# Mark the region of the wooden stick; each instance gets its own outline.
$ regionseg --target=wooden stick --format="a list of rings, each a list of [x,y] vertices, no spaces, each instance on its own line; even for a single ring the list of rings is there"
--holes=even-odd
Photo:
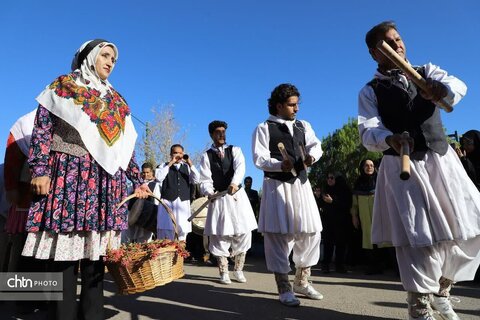
[[[227,194],[229,190],[225,190],[221,192],[218,192],[213,195],[204,203],[187,219],[190,223],[205,207],[207,207],[209,203],[213,200],[223,196]]]
[[[377,43],[376,47],[383,55],[389,59],[400,69],[419,87],[424,91],[427,92],[429,91],[425,80],[416,70],[412,68],[410,64],[401,57],[383,40],[382,40]],[[447,112],[453,111],[453,107],[449,103],[443,99],[438,100],[440,101],[433,102],[439,106]]]
[[[300,153],[303,163],[305,171],[307,171],[307,165],[305,164],[306,156],[306,151],[304,145],[301,143],[299,143],[299,147]]]
[[[410,148],[409,143],[407,139],[409,138],[409,133],[406,131],[402,133],[402,138],[404,139],[402,142],[400,155],[401,159],[401,169],[400,178],[403,180],[408,180],[410,177]]]
[[[281,153],[284,160],[289,160],[289,158],[283,143],[281,142],[279,142],[278,145],[277,145]],[[291,172],[294,177],[298,176],[297,175],[297,173],[295,169],[293,167],[290,172]]]
[[[223,190],[225,191],[218,192],[213,195],[203,204],[187,219],[190,222],[210,203],[214,200],[218,198],[222,197],[228,194],[228,190]],[[236,192],[231,195],[232,196],[236,194],[240,189],[239,187]],[[233,199],[236,201],[236,198]]]

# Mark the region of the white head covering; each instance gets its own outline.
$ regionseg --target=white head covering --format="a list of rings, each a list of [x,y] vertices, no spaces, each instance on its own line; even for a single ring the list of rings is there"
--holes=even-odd
[[[124,99],[118,94],[107,80],[101,80],[95,68],[95,63],[100,52],[105,46],[111,46],[115,52],[116,58],[118,58],[118,51],[115,45],[104,40],[96,39],[84,43],[77,52],[72,62],[72,73],[59,77],[51,84],[37,97],[37,101],[45,108],[68,123],[77,130],[86,148],[93,158],[111,175],[115,174],[119,168],[126,170],[132,156],[137,135],[132,122],[129,108]]]
[[[11,133],[15,139],[15,141],[23,154],[28,158],[29,156],[29,150],[31,137],[34,125],[35,116],[38,109],[36,109],[19,118],[14,124],[10,130]]]
[[[91,88],[92,86],[101,91],[106,89],[111,86],[107,79],[102,81],[95,68],[96,62],[97,57],[101,50],[106,46],[112,47],[115,53],[115,59],[118,60],[118,50],[116,46],[112,43],[99,39],[94,40],[90,40],[82,44],[82,45],[77,51],[72,61],[71,68],[73,72],[77,70],[81,72],[82,76],[85,80],[89,80],[94,85],[90,84],[89,85]],[[86,56],[82,55],[82,51],[86,50],[89,51]],[[86,47],[90,44],[96,45],[91,49]],[[112,64],[111,72],[115,66],[115,64]],[[78,61],[82,58],[83,57],[82,61]]]

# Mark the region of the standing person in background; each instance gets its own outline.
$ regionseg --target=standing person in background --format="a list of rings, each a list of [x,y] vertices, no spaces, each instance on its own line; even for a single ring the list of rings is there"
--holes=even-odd
[[[226,136],[227,122],[215,120],[209,124],[208,130],[213,142],[212,146],[202,155],[200,169],[200,185],[202,194],[210,197],[219,192],[228,191],[227,195],[216,199],[209,204],[204,234],[209,236],[209,247],[210,253],[217,257],[221,284],[231,284],[228,268],[228,257],[232,256],[235,262],[233,275],[237,282],[247,282],[243,270],[246,254],[251,246],[251,231],[257,228],[257,223],[250,203],[244,189],[239,187],[245,174],[245,160],[240,147],[226,144]]]
[[[480,189],[480,131],[474,130],[469,130],[463,134],[460,140],[461,148],[456,148],[456,151],[459,156],[462,163],[468,175],[472,181],[476,186],[479,191]]]
[[[338,273],[348,273],[344,264],[348,240],[351,236],[350,217],[350,210],[352,202],[352,195],[350,189],[342,175],[330,172],[327,176],[327,184],[322,195],[322,203],[321,205],[323,213],[322,217],[323,227],[324,251],[322,266],[323,273],[329,273],[332,259],[335,250],[335,271]]]
[[[323,200],[322,198],[323,194],[321,185],[317,185],[313,188],[313,192],[322,223],[323,228],[324,230],[324,225],[323,221],[325,220],[324,213],[322,206],[323,206]],[[324,246],[325,242],[323,229],[321,235],[320,251],[320,255],[319,260],[323,262],[323,257],[325,249]]]
[[[137,224],[130,225],[128,229],[123,231],[122,236],[122,242],[148,242],[154,240],[154,232],[143,227]],[[154,195],[160,198],[160,186],[154,175],[154,166],[149,162],[144,162],[141,167],[141,176]],[[129,215],[132,215],[135,201],[148,201],[152,204],[146,204],[142,205],[142,215],[147,214],[152,214],[154,210],[155,218],[155,224],[154,228],[156,228],[156,217],[159,205],[159,201],[150,195],[147,199],[139,199],[135,198],[129,201]]]
[[[431,63],[416,68],[426,80],[427,92],[422,91],[401,72],[397,69],[395,65],[375,47],[382,39],[406,61],[406,47],[394,23],[388,20],[373,27],[365,36],[369,52],[378,65],[374,78],[361,89],[359,96],[359,112],[358,121],[359,133],[363,144],[369,151],[382,151],[384,155],[378,172],[372,226],[372,242],[376,244],[388,242],[395,246],[401,280],[407,295],[409,319],[433,319],[432,306],[446,319],[459,319],[452,307],[449,299],[451,286],[454,282],[472,280],[480,262],[480,194],[463,169],[460,161],[454,150],[447,143],[439,111],[435,103],[442,99],[455,106],[466,93],[466,86],[462,81]],[[410,179],[400,180],[401,167],[399,155],[402,143],[410,143]],[[406,139],[401,135],[405,131],[409,132],[410,138]]]
[[[253,181],[252,177],[248,176],[244,178],[244,186],[245,192],[246,192],[253,210],[258,221],[258,213],[260,202],[260,200],[259,195],[257,190],[252,189],[252,185]]]
[[[171,209],[177,224],[178,240],[185,241],[188,233],[192,232],[192,226],[188,219],[191,215],[190,202],[193,185],[199,183],[199,173],[189,157],[184,155],[184,148],[179,144],[173,144],[170,149],[170,161],[161,165],[156,171],[156,177],[161,186],[161,196],[167,206]],[[157,221],[157,239],[168,239],[175,240],[175,232],[172,220],[166,210],[163,206],[159,206]]]
[[[244,178],[244,188],[247,195],[249,199],[250,203],[255,215],[256,220],[258,221],[258,217],[260,202],[260,198],[257,190],[252,189],[252,185],[253,181],[252,177],[248,176]],[[254,248],[252,251],[255,251],[256,246],[255,245],[255,244],[259,243],[263,243],[263,238],[261,234],[256,230],[255,229],[252,233],[252,240],[254,244]],[[262,250],[263,253],[263,247],[261,250]]]
[[[456,151],[460,158],[462,164],[468,175],[479,191],[480,191],[480,131],[476,130],[469,130],[463,134],[460,140],[461,148],[456,148]],[[475,280],[480,283],[480,268],[476,271]]]
[[[268,101],[269,118],[257,126],[253,134],[252,152],[255,166],[264,171],[264,178],[259,220],[259,232],[264,234],[265,257],[268,270],[274,273],[281,304],[289,306],[299,306],[300,302],[293,292],[298,293],[316,300],[324,298],[309,282],[310,268],[318,262],[320,254],[320,243],[322,226],[319,213],[307,174],[306,168],[310,166],[322,156],[321,144],[309,123],[303,120],[297,120],[296,116],[299,109],[300,92],[293,84],[281,84],[273,90]],[[293,290],[287,274],[291,271],[289,256],[292,251],[296,270]],[[284,145],[288,157],[284,159],[278,145],[281,141]]]
[[[9,245],[8,234],[4,230],[8,212],[10,205],[6,198],[4,182],[4,165],[2,162],[0,165],[0,272],[7,272],[10,259],[10,250]]]
[[[11,272],[19,272],[19,262],[23,260],[23,265],[32,263],[31,259],[26,258],[21,259],[21,253],[26,240],[25,226],[30,205],[32,198],[30,183],[31,178],[28,166],[28,156],[31,136],[34,124],[36,109],[19,118],[11,128],[7,143],[7,147],[5,151],[4,173],[6,197],[9,204],[9,212],[5,226],[5,231],[8,235],[8,243],[10,247],[10,254],[7,259],[8,263],[8,270]]]
[[[365,251],[367,256],[367,262],[368,266],[365,274],[370,275],[383,273],[383,271],[379,248],[376,244],[372,244],[371,237],[371,230],[373,211],[374,198],[377,174],[373,160],[365,159],[361,161],[359,168],[360,175],[355,182],[353,190],[353,197],[351,211],[353,227],[362,231],[362,247]]]
[[[137,136],[130,115],[130,109],[126,102],[107,80],[116,64],[118,57],[117,46],[105,40],[97,39],[83,43],[72,61],[72,72],[57,78],[36,98],[39,104],[31,140],[29,162],[32,177],[31,188],[35,196],[31,204],[26,227],[28,234],[22,255],[39,259],[49,259],[50,272],[63,272],[63,300],[50,302],[49,319],[75,319],[77,314],[76,297],[78,272],[81,275],[80,316],[86,319],[104,319],[103,279],[105,270],[103,258],[109,245],[113,250],[120,246],[121,231],[127,228],[127,204],[117,208],[122,199],[128,196],[126,182],[127,178],[133,182],[136,195],[146,199],[149,187],[141,180],[139,168],[135,160],[134,149]]]
[[[8,272],[45,272],[45,262],[29,257],[22,257],[21,255],[27,235],[25,229],[28,213],[32,199],[32,194],[30,184],[31,178],[28,165],[28,157],[31,137],[34,125],[34,121],[37,110],[36,109],[19,118],[11,128],[7,143],[7,147],[5,153],[5,186],[7,199],[10,205],[9,212],[6,222],[5,231],[8,235],[8,239],[7,244],[10,249],[8,257]],[[45,306],[44,301],[16,301],[16,305],[17,313],[25,314],[33,312],[37,309]]]

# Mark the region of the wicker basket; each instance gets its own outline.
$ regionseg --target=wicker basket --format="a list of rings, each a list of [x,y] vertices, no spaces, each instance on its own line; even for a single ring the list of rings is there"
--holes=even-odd
[[[183,263],[184,258],[178,254],[176,248],[172,245],[161,249],[160,255],[152,259],[145,258],[147,253],[141,251],[132,255],[132,262],[127,266],[117,263],[106,262],[106,265],[109,271],[118,287],[118,293],[124,295],[142,292],[171,282],[184,276]]]
[[[143,292],[169,283],[184,276],[184,258],[177,250],[177,245],[184,246],[184,243],[179,245],[178,240],[170,245],[158,249],[160,254],[155,258],[151,258],[146,250],[139,250],[129,256],[131,261],[127,266],[123,265],[119,262],[105,262],[106,267],[113,278],[118,287],[118,293],[125,295]],[[163,201],[157,198],[167,211],[174,225],[175,238],[178,239],[177,225],[174,217],[169,207],[164,204]],[[131,197],[127,197],[119,206],[122,204]]]

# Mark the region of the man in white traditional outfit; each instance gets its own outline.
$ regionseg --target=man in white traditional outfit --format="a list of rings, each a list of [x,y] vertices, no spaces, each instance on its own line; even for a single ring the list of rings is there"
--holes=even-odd
[[[322,226],[318,209],[307,174],[306,168],[311,165],[320,158],[322,154],[321,143],[308,122],[296,119],[296,115],[299,109],[299,102],[300,94],[296,87],[290,84],[281,84],[274,89],[268,102],[270,117],[264,122],[258,125],[253,135],[253,157],[255,165],[264,172],[263,187],[259,218],[259,231],[264,234],[265,257],[268,270],[274,273],[281,303],[288,306],[299,306],[300,302],[293,292],[304,295],[311,299],[319,300],[323,298],[322,294],[315,290],[308,281],[311,266],[317,264],[320,254],[320,243]],[[290,270],[289,256],[292,251],[296,270],[293,290],[288,278]],[[283,143],[287,157],[283,157],[278,143]]]
[[[215,120],[209,124],[208,129],[213,142],[212,146],[202,156],[200,170],[200,183],[201,193],[210,197],[222,191],[229,191],[226,195],[215,199],[209,204],[204,234],[209,236],[209,247],[210,253],[217,257],[221,284],[231,284],[228,268],[228,257],[232,256],[235,262],[233,275],[235,280],[239,282],[247,282],[243,270],[246,253],[251,248],[251,231],[257,228],[257,223],[247,195],[244,189],[239,187],[245,174],[245,159],[240,147],[226,144],[226,136],[227,122]]]
[[[156,177],[161,185],[161,196],[166,205],[171,209],[177,224],[178,240],[185,241],[188,233],[192,231],[192,226],[188,219],[191,213],[190,202],[191,189],[193,185],[199,183],[199,173],[189,157],[184,155],[184,148],[179,144],[173,144],[170,149],[171,160],[167,163],[162,164],[156,171]],[[166,210],[163,206],[159,206],[157,221],[157,239],[168,239],[175,240],[175,232],[172,220]]]
[[[376,49],[377,41],[384,40],[406,61],[406,49],[394,23],[388,20],[374,27],[366,34],[366,42],[372,57],[379,65],[374,78],[360,91],[358,125],[363,145],[370,151],[382,151],[384,155],[378,174],[375,197],[372,228],[372,243],[390,242],[395,246],[402,284],[408,293],[409,319],[433,319],[432,307],[437,310],[444,319],[460,319],[451,307],[449,290],[454,282],[472,280],[480,262],[480,194],[468,177],[457,156],[446,140],[440,116],[440,112],[435,103],[442,99],[455,106],[466,93],[466,87],[463,82],[431,63],[415,68],[427,80],[428,92],[422,91]],[[407,139],[413,151],[410,155],[411,177],[405,181],[400,179],[400,147],[403,140],[401,133],[408,130],[411,138]]]

